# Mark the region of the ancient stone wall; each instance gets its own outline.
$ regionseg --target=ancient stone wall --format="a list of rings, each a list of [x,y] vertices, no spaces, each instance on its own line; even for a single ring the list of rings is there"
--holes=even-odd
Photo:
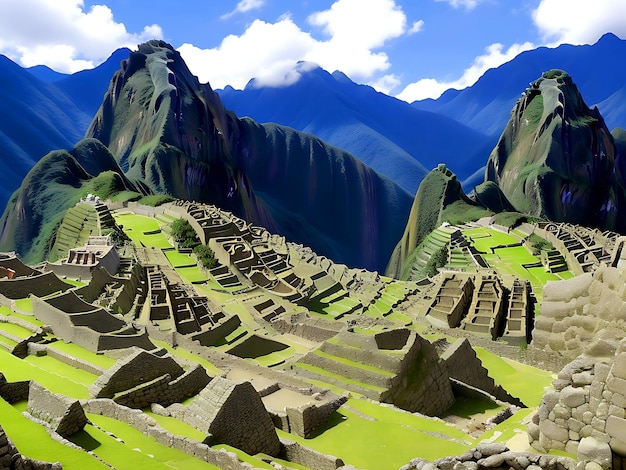
[[[8,382],[2,372],[0,372],[0,397],[10,404],[29,399],[28,398],[31,380],[26,381]]]
[[[62,470],[62,466],[60,462],[50,463],[29,458],[21,455],[13,443],[8,437],[2,427],[0,425],[0,470],[19,470],[23,469],[36,470]]]
[[[286,407],[286,412],[290,432],[301,437],[309,437],[313,431],[321,425],[326,423],[331,415],[344,403],[347,401],[347,396],[341,396],[336,399],[320,405],[312,403],[297,408],[291,407]]]
[[[506,470],[510,469],[521,470],[529,469],[536,470],[540,469],[549,470],[583,470],[585,465],[579,466],[576,461],[570,458],[524,452],[512,452],[505,445],[497,443],[483,443],[457,457],[445,457],[432,462],[422,459],[414,459],[400,470],[442,470],[449,469],[462,470],[491,469]]]
[[[491,395],[497,399],[503,401],[519,406],[524,406],[520,399],[512,396],[500,386],[496,384],[492,378],[488,375],[488,371],[484,367],[467,339],[459,339],[447,348],[441,356],[446,364],[449,376],[459,381],[484,391]]]
[[[93,396],[99,398],[112,398],[116,393],[126,391],[143,384],[154,379],[168,375],[173,379],[177,378],[184,374],[184,369],[170,356],[160,357],[145,351],[136,349],[134,352],[119,360],[95,381],[89,388]]]
[[[536,318],[532,342],[528,350],[528,357],[540,367],[556,371],[583,353],[594,357],[611,358],[614,354],[618,343],[626,334],[626,267],[615,268],[603,266],[591,274],[587,273],[566,281],[548,282],[544,288],[540,315]]]
[[[272,421],[259,395],[250,382],[239,382],[226,379],[218,376],[213,379],[196,397],[183,416],[183,420],[195,428],[212,436],[210,444],[224,443],[238,448],[252,455],[262,452],[276,457],[280,451],[280,443]]]
[[[248,470],[252,468],[250,464],[239,461],[236,455],[230,452],[215,450],[203,443],[181,436],[173,434],[160,426],[156,421],[139,410],[129,408],[117,404],[109,399],[93,399],[80,401],[86,412],[110,417],[129,424],[144,434],[155,439],[160,444],[177,449],[221,468],[231,470]]]
[[[6,297],[12,299],[20,299],[25,298],[32,294],[39,297],[43,297],[59,291],[65,291],[73,287],[59,279],[54,273],[50,272],[30,277],[20,277],[10,280],[7,279],[0,281],[0,293]]]
[[[334,470],[344,466],[343,460],[334,456],[322,453],[301,445],[294,441],[283,439],[281,440],[282,448],[282,456],[287,460],[312,469],[321,470]]]
[[[28,412],[33,416],[49,424],[52,430],[61,436],[66,438],[83,429],[88,420],[79,402],[63,395],[56,394],[49,391],[37,383],[33,381],[30,384],[28,399]]]
[[[551,449],[564,450],[578,456],[579,460],[592,461],[604,469],[609,469],[614,465],[621,469],[626,458],[626,341],[622,341],[613,360],[609,362],[600,361],[595,358],[581,357],[573,361],[562,370],[553,384],[555,390],[545,394],[538,412],[529,426],[529,436],[533,447],[541,451],[546,451]]]
[[[211,381],[203,366],[199,364],[175,380],[171,380],[170,374],[166,374],[136,386],[130,389],[115,395],[114,400],[117,403],[132,408],[141,409],[149,406],[155,402],[163,406],[168,406],[174,403],[179,403],[197,394]]]

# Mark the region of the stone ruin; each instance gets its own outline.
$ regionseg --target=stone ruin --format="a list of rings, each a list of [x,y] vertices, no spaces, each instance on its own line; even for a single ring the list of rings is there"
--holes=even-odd
[[[626,265],[618,268],[604,266],[597,269],[593,274],[586,273],[566,281],[548,282],[544,288],[541,314],[537,317],[533,334],[533,340],[528,350],[529,357],[536,363],[550,370],[557,370],[583,353],[594,357],[609,358],[615,354],[617,344],[626,336]]]
[[[460,328],[466,332],[496,340],[501,337],[510,344],[526,344],[530,338],[534,309],[532,290],[528,282],[516,278],[510,289],[506,289],[498,277],[490,274],[472,274],[449,271],[442,271],[439,276],[439,280],[434,289],[436,293],[426,313],[426,318],[433,326],[447,328]]]
[[[46,423],[52,431],[66,438],[82,430],[88,421],[80,402],[62,395],[52,393],[42,386],[35,382],[31,382],[28,397],[28,412],[34,417]]]

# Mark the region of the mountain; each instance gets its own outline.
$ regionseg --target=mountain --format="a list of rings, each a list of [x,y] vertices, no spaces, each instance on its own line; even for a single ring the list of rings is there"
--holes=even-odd
[[[551,70],[533,82],[517,102],[510,119],[496,147],[490,155],[484,180],[495,182],[518,211],[539,217],[621,232],[626,232],[626,156],[618,151],[613,138],[597,108],[591,109],[586,105],[576,85],[568,74],[559,70]]]
[[[495,143],[495,138],[489,138],[444,116],[418,110],[404,102],[378,92],[368,86],[356,84],[341,72],[329,73],[312,63],[298,63],[300,79],[290,86],[278,87],[259,86],[254,79],[242,90],[235,90],[230,87],[218,91],[225,106],[241,116],[249,116],[258,122],[274,122],[316,135],[323,140],[348,151],[379,172],[387,176],[413,194],[427,172],[443,161],[455,166],[459,178],[464,179],[483,165],[484,159]]]
[[[626,94],[626,63],[620,58],[626,56],[626,42],[609,33],[603,36],[593,45],[574,46],[565,44],[555,48],[542,47],[521,53],[510,61],[494,69],[490,69],[473,85],[463,90],[449,90],[436,100],[417,101],[412,104],[415,108],[445,115],[479,132],[491,135],[499,135],[503,130],[510,116],[509,111],[519,97],[519,93],[544,72],[554,69],[566,70],[575,80],[578,87],[588,103],[597,104],[604,117],[610,130],[616,127],[626,128],[626,109],[623,98]]]
[[[88,70],[67,76],[61,74],[51,75],[52,70],[40,67],[24,69],[0,54],[0,148],[0,170],[4,176],[0,185],[0,207],[5,205],[12,192],[16,190],[24,177],[43,155],[60,148],[71,148],[82,138],[101,102],[113,72],[119,68],[120,61],[128,55],[128,50],[121,49],[117,51],[105,62],[93,70]],[[46,81],[55,78],[54,82]]]
[[[305,244],[338,262],[374,270],[383,270],[391,252],[405,225],[411,202],[411,195],[387,178],[380,175],[351,155],[311,135],[273,124],[261,125],[249,119],[239,119],[222,105],[219,97],[208,84],[201,85],[172,46],[152,40],[130,54],[113,77],[103,101],[86,134],[88,139],[71,152],[52,152],[39,162],[10,201],[1,220],[0,250],[18,249],[30,262],[45,255],[42,244],[51,237],[42,238],[36,250],[28,245],[28,239],[47,223],[46,233],[52,233],[53,214],[58,214],[97,185],[110,193],[116,191],[149,192],[214,204],[251,222],[282,234],[289,240]],[[21,237],[22,245],[16,245],[16,237]],[[104,166],[92,159],[108,162]]]

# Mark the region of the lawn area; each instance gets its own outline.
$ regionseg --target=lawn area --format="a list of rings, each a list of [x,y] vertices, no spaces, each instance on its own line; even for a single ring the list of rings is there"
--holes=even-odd
[[[36,357],[30,356],[24,360],[18,358],[0,348],[0,370],[5,376],[9,382],[19,381],[34,380],[53,392],[62,394],[78,399],[89,398],[89,394],[85,383],[95,380],[95,375],[84,371],[80,371],[48,357]]]
[[[194,283],[203,282],[207,281],[207,278],[197,266],[193,266],[191,267],[175,268],[176,272],[182,277],[189,283]]]
[[[172,247],[168,240],[166,235],[160,232],[156,233],[148,233],[160,230],[160,226],[156,219],[149,217],[129,213],[119,214],[113,214],[117,224],[123,226],[123,230],[136,245],[164,249]]]
[[[173,434],[180,436],[188,437],[194,440],[201,442],[207,437],[207,435],[187,424],[171,416],[165,416],[154,413],[148,409],[143,411],[146,415],[151,417],[157,421],[160,426]]]
[[[431,460],[451,455],[459,455],[472,447],[473,439],[455,428],[438,420],[417,417],[409,413],[400,412],[362,400],[350,399],[347,404],[360,412],[356,413],[344,407],[333,414],[327,424],[320,429],[312,439],[305,439],[277,430],[279,436],[294,440],[321,452],[342,457],[346,464],[350,464],[363,469],[397,469],[414,458],[421,457]],[[466,441],[466,445],[442,438],[436,437],[428,433],[438,433]],[[363,417],[361,413],[368,415],[370,419]]]
[[[116,360],[102,354],[97,354],[73,343],[67,343],[61,340],[59,340],[46,345],[49,347],[60,351],[70,355],[84,360],[103,369],[107,369],[116,363]]]
[[[517,362],[510,359],[501,357],[494,354],[481,347],[475,347],[476,354],[495,382],[500,385],[512,395],[518,398],[529,407],[534,407],[539,405],[544,394],[545,394],[546,388],[550,387],[553,379],[552,373]]]
[[[0,322],[0,331],[4,332],[17,337],[21,339],[25,339],[29,337],[33,334],[30,330],[14,324],[5,322]]]
[[[104,470],[110,470],[107,466],[85,452],[71,448],[52,439],[44,427],[23,416],[20,411],[26,406],[12,406],[0,398],[0,415],[2,419],[2,427],[17,448],[22,454],[31,458],[52,462],[58,461],[62,463],[65,470],[81,470],[85,469]],[[20,403],[19,405],[25,405],[25,403]]]
[[[195,259],[189,254],[185,253],[181,253],[176,250],[165,250],[164,253],[174,268],[181,266],[187,266],[196,264]]]
[[[165,469],[214,469],[219,468],[193,457],[179,450],[160,444],[154,439],[147,436],[127,424],[109,417],[87,413],[88,418],[96,425],[124,441],[122,443],[95,427],[86,425],[83,436],[76,436],[83,441],[73,437],[71,441],[89,447],[93,447],[93,452],[115,468],[124,469],[136,468]]]
[[[492,247],[517,243],[519,243],[519,240],[505,233],[485,227],[481,227],[465,230],[464,229],[463,234],[471,239],[476,249],[481,252],[490,253]]]

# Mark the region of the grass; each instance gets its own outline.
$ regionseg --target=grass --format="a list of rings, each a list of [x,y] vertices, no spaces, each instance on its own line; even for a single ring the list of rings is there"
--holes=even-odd
[[[326,370],[319,367],[304,363],[299,362],[295,364],[295,366],[304,370],[315,373],[322,377],[326,377],[338,380],[344,383],[354,385],[364,389],[371,390],[376,392],[381,393],[386,389],[373,385],[348,378],[339,374],[334,373]]]
[[[160,444],[154,439],[147,436],[127,424],[109,417],[92,414],[86,414],[94,424],[124,441],[122,443],[93,426],[87,426],[85,432],[88,436],[83,436],[83,445],[95,445],[93,452],[115,468],[124,469],[139,468],[164,469],[213,469],[218,468],[171,447]]]
[[[165,416],[154,413],[149,410],[144,410],[144,413],[157,421],[160,426],[173,434],[190,438],[201,443],[208,435],[179,420],[170,416]]]
[[[137,215],[133,213],[122,213],[124,214],[113,213],[114,217],[118,225],[123,226],[123,230],[136,245],[164,249],[172,247],[167,238],[163,233],[146,234],[146,232],[153,232],[161,229],[158,222],[155,218],[145,216]]]
[[[33,311],[32,303],[32,299],[29,297],[27,298],[15,300],[15,304],[16,308],[18,308],[24,311],[31,312]]]
[[[551,373],[517,362],[507,358],[500,357],[480,347],[475,347],[476,354],[495,382],[500,385],[512,395],[520,399],[523,403],[529,407],[538,406],[540,403],[546,388],[550,387],[553,378]]]
[[[317,355],[349,366],[354,367],[388,377],[393,377],[396,375],[389,371],[372,366],[363,363],[355,362],[345,358],[337,356],[332,355],[318,349],[313,352]]]
[[[29,356],[24,359],[24,361],[48,372],[67,379],[78,384],[84,385],[86,387],[92,384],[97,379],[98,375],[92,373],[72,366],[50,356]]]
[[[458,455],[471,448],[471,438],[460,431],[439,421],[425,418],[419,423],[419,418],[408,413],[397,412],[379,405],[371,405],[381,409],[376,413],[370,408],[365,414],[376,414],[377,418],[368,419],[360,415],[364,405],[358,400],[349,400],[348,404],[356,409],[360,408],[359,413],[355,413],[344,407],[332,415],[328,422],[317,430],[313,439],[305,439],[277,430],[279,436],[294,440],[323,453],[340,456],[346,464],[351,464],[358,468],[397,469],[414,458],[421,457],[431,460],[450,455]],[[443,430],[457,436],[461,433],[464,440],[469,442],[465,445],[433,435]]]
[[[33,333],[29,330],[18,325],[12,324],[13,323],[0,322],[0,331],[4,332],[22,339],[25,339],[31,336]]]
[[[86,469],[101,470],[109,470],[107,466],[85,452],[64,445],[52,439],[44,427],[32,421],[21,414],[23,406],[12,406],[0,398],[0,416],[2,416],[2,426],[5,432],[22,454],[28,457],[51,462],[57,461],[62,463],[65,470],[81,470]],[[25,405],[24,402],[16,405]]]
[[[206,282],[207,278],[197,266],[192,266],[194,267],[189,267],[175,268],[176,272],[182,277],[189,283]]]
[[[74,343],[67,343],[60,340],[48,344],[48,348],[52,348],[88,362],[104,369],[107,369],[115,364],[116,360],[102,354],[97,354],[86,349]]]
[[[223,449],[227,451],[235,454],[242,462],[246,462],[251,464],[255,468],[270,470],[275,470],[273,466],[259,459],[253,457],[241,450],[231,446],[223,444],[212,446],[213,449],[218,450]]]
[[[162,341],[156,340],[152,340],[155,345],[163,348],[167,350],[171,355],[191,362],[200,363],[206,370],[209,375],[212,376],[220,375],[223,371],[218,368],[213,364],[207,360],[200,356],[194,354],[187,350],[183,348],[174,348],[168,344]]]
[[[26,360],[20,359],[1,349],[0,350],[0,364],[2,364],[2,371],[9,382],[34,380],[49,390],[55,393],[59,393],[77,399],[90,398],[85,383],[92,379],[73,368],[67,369],[51,363],[50,358],[42,357],[36,358],[31,356]]]

